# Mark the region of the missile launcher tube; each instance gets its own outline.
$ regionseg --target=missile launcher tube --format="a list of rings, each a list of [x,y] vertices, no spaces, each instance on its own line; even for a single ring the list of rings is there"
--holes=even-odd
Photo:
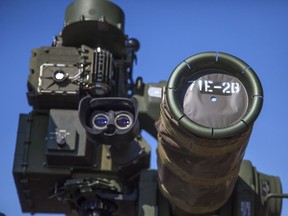
[[[160,109],[160,117],[156,124],[158,132],[158,173],[160,189],[166,198],[177,207],[189,213],[199,214],[212,212],[222,207],[230,197],[238,177],[241,163],[252,129],[253,124],[261,110],[263,97],[261,84],[253,70],[245,63],[236,57],[223,53],[209,53],[197,54],[189,58],[177,67],[172,74],[163,93],[163,97]],[[228,86],[235,86],[227,93],[223,90]]]

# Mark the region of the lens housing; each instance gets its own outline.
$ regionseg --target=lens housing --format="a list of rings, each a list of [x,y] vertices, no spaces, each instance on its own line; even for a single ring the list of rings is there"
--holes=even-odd
[[[88,139],[93,142],[99,144],[117,145],[118,146],[128,144],[136,137],[139,132],[138,109],[137,102],[135,98],[119,98],[121,97],[113,98],[94,98],[87,96],[80,101],[78,112],[80,121],[83,127],[85,128]]]

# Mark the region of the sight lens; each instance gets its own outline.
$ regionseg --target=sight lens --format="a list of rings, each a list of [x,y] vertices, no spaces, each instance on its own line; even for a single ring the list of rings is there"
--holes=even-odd
[[[108,121],[108,116],[104,114],[96,114],[93,118],[92,122],[94,127],[97,129],[105,129],[107,127]]]
[[[127,114],[120,114],[115,118],[115,122],[118,129],[125,129],[129,128],[132,124],[132,118]]]

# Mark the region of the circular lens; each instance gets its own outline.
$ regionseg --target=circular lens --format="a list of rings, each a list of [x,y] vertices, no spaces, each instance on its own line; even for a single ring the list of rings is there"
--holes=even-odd
[[[132,119],[130,115],[126,114],[119,114],[115,119],[115,123],[118,129],[125,129],[129,128],[132,124]]]
[[[108,121],[108,116],[104,114],[97,114],[93,117],[92,121],[93,127],[97,129],[105,129],[107,127]]]
[[[52,75],[53,80],[57,82],[61,82],[65,81],[68,77],[68,76],[65,72],[61,70],[56,70],[58,71],[54,71]]]

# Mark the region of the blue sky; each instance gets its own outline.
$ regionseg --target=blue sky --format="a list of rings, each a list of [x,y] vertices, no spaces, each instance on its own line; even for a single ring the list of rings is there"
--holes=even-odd
[[[146,83],[167,80],[171,72],[181,61],[194,54],[206,51],[221,51],[237,56],[249,64],[257,73],[262,83],[264,90],[264,105],[261,113],[255,124],[249,145],[246,151],[245,158],[251,160],[260,172],[281,177],[283,192],[288,192],[288,174],[287,170],[288,160],[288,131],[287,97],[288,87],[288,69],[287,65],[288,35],[287,23],[288,19],[288,2],[284,0],[273,1],[269,0],[240,1],[226,0],[181,0],[177,1],[151,0],[140,1],[116,0],[112,2],[117,4],[125,11],[126,17],[125,31],[129,36],[138,38],[141,44],[138,54],[138,63],[134,70],[134,78],[141,75]],[[19,113],[28,113],[31,109],[28,105],[26,98],[26,83],[29,70],[29,61],[32,48],[50,45],[53,37],[62,29],[65,8],[72,1],[68,0],[32,0],[20,1],[0,0],[0,35],[1,47],[0,51],[2,72],[1,73],[2,86],[0,111],[2,118],[0,125],[1,142],[0,161],[1,166],[0,185],[0,211],[8,216],[23,215],[21,210],[12,175],[12,168],[18,122]],[[282,215],[288,215],[288,202],[284,201]],[[148,136],[149,142],[154,150],[157,142]],[[151,166],[156,168],[154,151]]]

